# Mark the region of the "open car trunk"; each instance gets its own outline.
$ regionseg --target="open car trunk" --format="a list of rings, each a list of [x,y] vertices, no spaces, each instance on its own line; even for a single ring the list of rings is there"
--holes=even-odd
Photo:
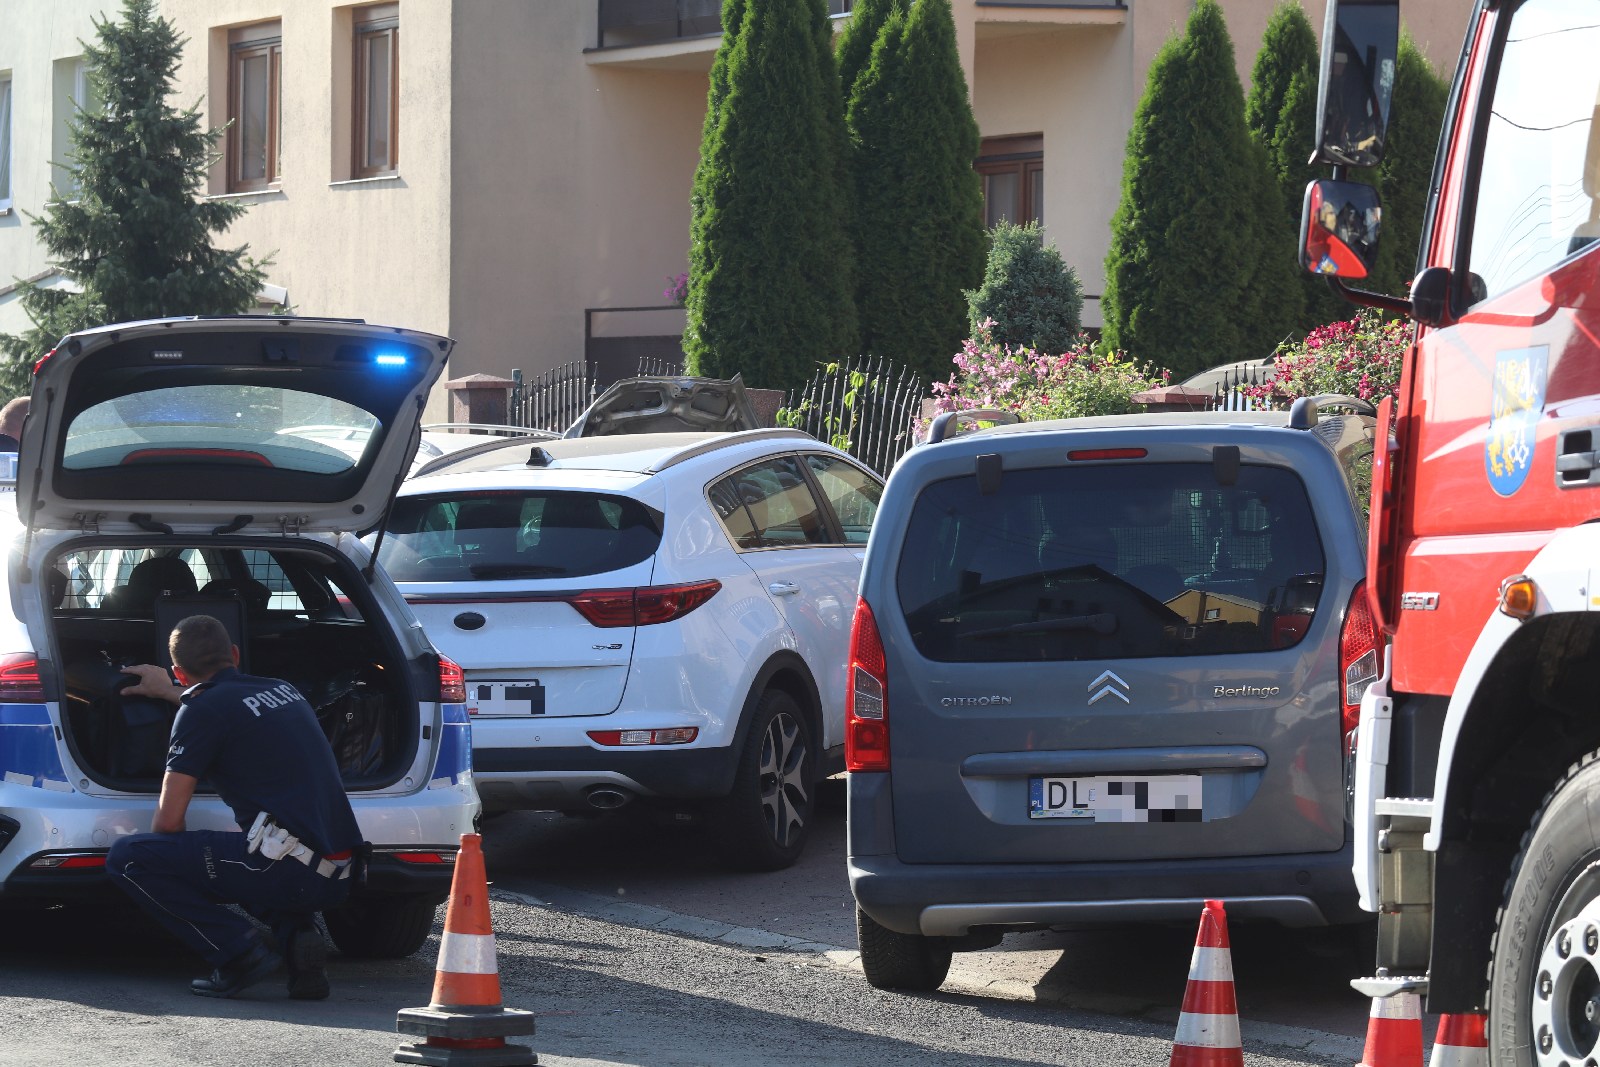
[[[78,763],[103,785],[128,791],[158,791],[175,708],[166,702],[122,695],[120,689],[137,680],[119,668],[140,663],[170,664],[165,644],[174,624],[192,614],[218,617],[236,638],[243,672],[288,681],[313,704],[349,790],[378,789],[395,782],[412,763],[419,740],[418,700],[402,653],[353,562],[311,540],[212,538],[88,538],[66,542],[47,562],[42,586],[63,686],[63,723]]]

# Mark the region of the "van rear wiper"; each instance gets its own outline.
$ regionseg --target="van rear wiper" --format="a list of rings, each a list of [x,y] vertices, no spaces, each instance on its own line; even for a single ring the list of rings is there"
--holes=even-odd
[[[1074,631],[1090,631],[1103,635],[1109,635],[1115,632],[1118,624],[1117,617],[1110,613],[1097,613],[1088,615],[1064,616],[1059,618],[1019,623],[972,631],[959,635],[965,639],[980,639],[1039,633]]]

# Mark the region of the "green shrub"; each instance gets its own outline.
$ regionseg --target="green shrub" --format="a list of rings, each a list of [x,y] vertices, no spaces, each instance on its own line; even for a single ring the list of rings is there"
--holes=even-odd
[[[1081,286],[1074,270],[1065,264],[1054,245],[1045,245],[1042,232],[1036,221],[1021,226],[1002,220],[990,233],[990,245],[982,285],[966,292],[970,334],[977,337],[985,321],[993,322],[987,332],[998,344],[1052,353],[1066,352],[1079,337],[1083,299]]]

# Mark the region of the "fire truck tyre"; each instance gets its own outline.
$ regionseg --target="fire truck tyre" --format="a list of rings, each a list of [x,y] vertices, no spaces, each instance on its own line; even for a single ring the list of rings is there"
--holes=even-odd
[[[422,947],[433,927],[437,903],[433,896],[371,897],[327,912],[324,916],[329,935],[340,952],[350,957],[376,959],[397,959],[411,956]]]
[[[1498,1067],[1551,1067],[1594,1063],[1600,1055],[1600,835],[1591,817],[1600,798],[1600,751],[1576,762],[1548,796],[1522,840],[1499,913],[1491,951],[1488,1030],[1492,1062]]]
[[[745,870],[772,871],[792,866],[800,856],[810,832],[815,784],[815,759],[808,720],[791,696],[779,690],[768,690],[757,704],[735,775],[733,788],[715,820],[721,850],[728,864]]]
[[[883,927],[857,907],[856,920],[862,966],[870,985],[876,988],[915,991],[934,991],[945,981],[952,959],[952,950],[944,940],[926,936],[903,934]]]

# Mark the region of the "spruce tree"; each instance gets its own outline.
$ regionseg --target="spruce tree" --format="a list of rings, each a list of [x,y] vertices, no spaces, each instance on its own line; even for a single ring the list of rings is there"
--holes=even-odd
[[[1436,151],[1449,89],[1409,35],[1401,33],[1384,155],[1376,174],[1383,207],[1383,222],[1376,269],[1365,287],[1395,295],[1407,295],[1417,261],[1422,223]]]
[[[873,48],[890,16],[896,13],[907,14],[909,0],[855,0],[849,20],[839,36],[836,51],[839,80],[845,101],[851,98],[857,79],[868,68]]]
[[[901,362],[929,380],[945,378],[967,332],[965,290],[976,287],[983,277],[986,243],[983,227],[981,180],[973,168],[980,142],[955,41],[954,22],[949,0],[917,0],[907,13],[892,12],[883,25],[866,69],[856,80],[847,111],[854,177],[854,228],[858,275],[856,298],[862,351]]]
[[[844,200],[841,151],[845,142],[832,49],[826,48],[828,17],[823,0],[725,0],[724,34],[713,68],[701,158],[693,189],[687,326],[684,341],[688,372],[726,378],[740,372],[754,386],[785,388],[803,383],[819,362],[854,349],[853,253],[837,206]]]
[[[180,112],[168,103],[184,43],[170,22],[155,14],[155,0],[124,0],[119,21],[95,20],[96,44],[83,44],[94,109],[78,109],[71,120],[69,169],[76,181],[76,191],[53,190],[43,215],[32,218],[53,267],[81,291],[25,286],[21,300],[34,326],[20,335],[0,337],[0,347],[9,358],[5,385],[14,393],[28,389],[28,368],[67,332],[108,323],[166,316],[232,314],[248,310],[262,284],[264,264],[248,257],[247,248],[217,249],[210,241],[247,210],[235,201],[203,199],[201,192],[223,130],[203,128],[197,104]]]
[[[992,231],[982,286],[967,293],[970,336],[976,336],[983,322],[992,320],[991,335],[996,342],[1015,348],[1026,347],[1045,354],[1061,354],[1074,346],[1080,332],[1082,293],[1075,271],[1065,264],[1056,248],[1044,244],[1042,232],[1036,221],[1021,226],[1002,220]]]
[[[1167,41],[1155,58],[1129,134],[1121,200],[1112,221],[1112,239],[1106,263],[1103,344],[1170,369],[1178,380],[1216,364],[1268,354],[1286,306],[1298,313],[1298,289],[1279,284],[1294,262],[1281,263],[1282,242],[1261,227],[1266,220],[1282,234],[1281,194],[1270,186],[1264,152],[1253,147],[1245,122],[1243,92],[1235,69],[1233,47],[1217,0],[1197,0],[1184,32]]]

